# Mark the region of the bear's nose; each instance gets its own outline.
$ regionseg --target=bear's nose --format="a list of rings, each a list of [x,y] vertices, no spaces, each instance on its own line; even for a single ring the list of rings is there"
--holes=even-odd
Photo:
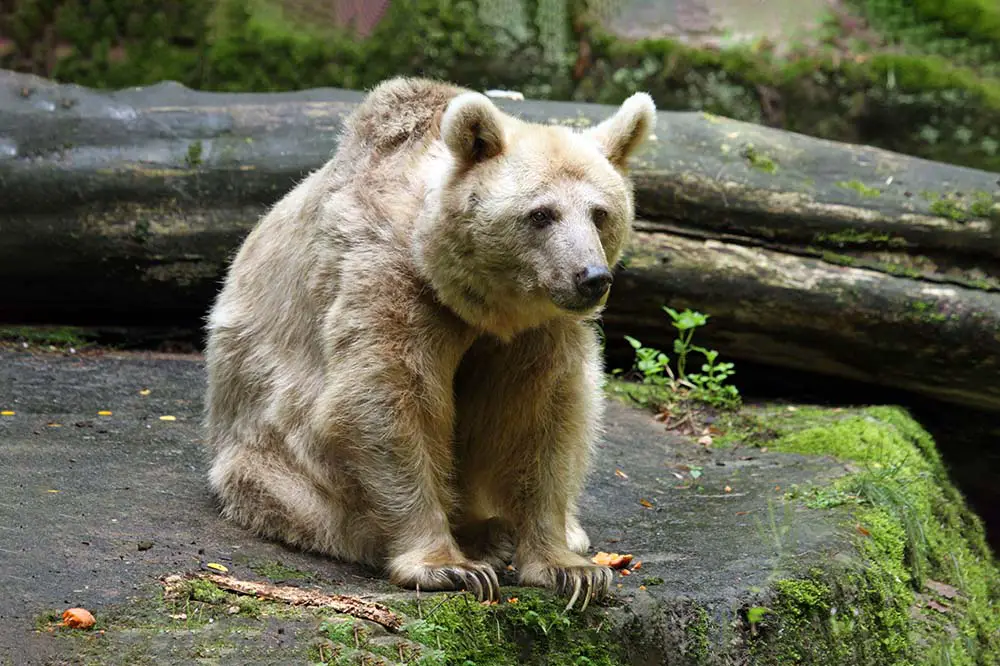
[[[613,279],[612,275],[608,269],[602,266],[591,265],[576,273],[575,277],[576,287],[579,294],[590,301],[595,301],[601,298],[610,287]]]

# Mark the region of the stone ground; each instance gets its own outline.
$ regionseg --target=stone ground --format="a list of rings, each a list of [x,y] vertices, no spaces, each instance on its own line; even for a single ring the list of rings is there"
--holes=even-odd
[[[198,425],[203,393],[203,364],[199,356],[109,353],[67,355],[0,350],[0,410],[7,412],[0,421],[0,664],[68,663],[80,646],[55,632],[35,631],[38,615],[75,606],[87,607],[98,617],[157,596],[160,576],[203,569],[207,562],[223,563],[235,577],[259,579],[262,568],[276,561],[314,577],[326,591],[377,595],[398,592],[372,572],[299,553],[259,540],[219,519],[204,483],[206,461]],[[612,402],[607,421],[608,431],[582,504],[583,521],[598,549],[632,553],[643,562],[641,576],[621,577],[617,597],[629,603],[651,631],[670,630],[668,614],[657,609],[678,599],[692,599],[705,608],[732,609],[777,575],[778,552],[759,524],[787,487],[839,475],[843,466],[826,459],[763,452],[757,449],[708,450],[689,439],[672,436],[647,413]],[[836,536],[836,511],[814,511],[794,519],[783,560],[806,564],[850,548]],[[149,663],[192,663],[195,648],[182,620],[161,619],[178,629],[147,640],[141,648]],[[271,663],[247,656],[263,649],[288,648],[301,630],[268,620],[250,643],[211,663]],[[136,639],[130,632],[109,632],[100,638],[112,652]],[[698,465],[705,470],[697,485],[680,464]],[[663,583],[638,590],[645,577],[662,578]],[[123,657],[120,662],[110,658],[99,663],[141,663]]]

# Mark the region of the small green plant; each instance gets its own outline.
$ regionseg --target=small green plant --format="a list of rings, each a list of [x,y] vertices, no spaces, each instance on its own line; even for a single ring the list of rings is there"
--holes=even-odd
[[[693,337],[696,330],[708,323],[709,315],[688,309],[680,311],[664,306],[663,310],[671,317],[673,326],[678,330],[673,345],[673,351],[676,356],[675,371],[668,356],[658,349],[644,346],[639,340],[630,336],[624,336],[635,351],[634,370],[641,375],[643,383],[661,386],[692,400],[718,408],[736,408],[741,402],[739,391],[734,385],[725,383],[735,374],[735,365],[730,362],[718,362],[719,352],[693,344]],[[689,357],[692,351],[702,355],[706,362],[701,365],[700,372],[688,372]]]

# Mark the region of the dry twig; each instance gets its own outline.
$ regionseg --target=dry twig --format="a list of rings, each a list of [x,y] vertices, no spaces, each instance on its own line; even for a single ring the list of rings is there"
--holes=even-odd
[[[357,597],[348,595],[329,595],[316,590],[311,590],[288,586],[279,586],[262,582],[242,580],[226,575],[199,572],[182,575],[171,575],[161,580],[169,592],[178,587],[183,580],[199,579],[208,581],[223,589],[242,594],[275,601],[279,601],[293,605],[329,608],[337,612],[374,622],[394,632],[402,626],[403,619],[384,605],[363,600]]]

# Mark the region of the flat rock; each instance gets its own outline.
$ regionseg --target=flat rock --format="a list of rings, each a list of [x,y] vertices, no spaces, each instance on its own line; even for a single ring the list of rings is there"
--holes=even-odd
[[[206,570],[207,563],[223,564],[232,576],[401,602],[414,597],[388,584],[377,572],[302,553],[257,538],[221,520],[205,484],[207,461],[199,429],[205,378],[201,357],[142,354],[44,354],[0,350],[0,431],[0,663],[191,663],[208,651],[211,663],[270,663],[290,659],[297,649],[315,660],[321,624],[315,616],[297,617],[269,614],[255,620],[237,614],[191,628],[185,620],[168,617],[160,597],[162,577]],[[597,550],[631,553],[642,565],[629,576],[618,575],[614,601],[586,612],[610,620],[607,626],[638,641],[631,649],[633,663],[703,663],[669,660],[663,651],[685,643],[691,617],[733,618],[780,579],[822,562],[848,561],[857,556],[843,511],[812,509],[782,500],[788,488],[825,486],[851,469],[832,457],[769,452],[755,447],[711,448],[672,434],[648,412],[610,400],[607,427],[582,504],[582,520]],[[44,614],[79,606],[92,610],[104,635],[45,627]],[[135,620],[128,608],[152,608],[153,619]],[[98,654],[91,662],[79,654]]]

